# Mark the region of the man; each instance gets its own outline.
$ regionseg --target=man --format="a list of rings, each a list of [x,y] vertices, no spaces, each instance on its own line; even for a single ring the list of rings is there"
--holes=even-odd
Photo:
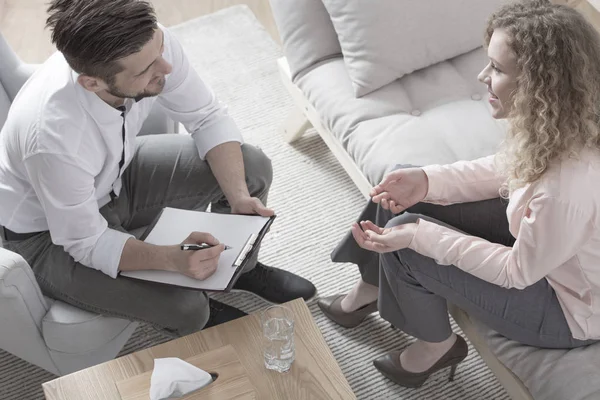
[[[154,246],[138,240],[129,232],[148,226],[165,206],[203,210],[211,203],[213,212],[273,215],[265,205],[272,178],[271,161],[257,148],[244,144],[239,130],[212,92],[196,74],[174,36],[158,24],[150,3],[136,0],[52,0],[49,7],[48,25],[58,52],[42,65],[17,95],[0,136],[0,231],[6,247],[22,255],[29,262],[44,293],[48,296],[94,312],[148,322],[174,335],[182,335],[245,315],[241,311],[209,299],[204,292],[118,277],[119,271],[147,269],[176,271],[201,280],[213,275],[224,247],[209,233],[191,232],[185,242],[213,244],[213,248],[196,251],[181,251],[176,243],[171,246]],[[279,303],[301,297],[308,299],[316,293],[313,284],[288,272],[255,262],[240,278],[233,289],[250,291],[269,301]],[[183,123],[191,135],[166,134],[135,137],[156,103],[174,120]]]

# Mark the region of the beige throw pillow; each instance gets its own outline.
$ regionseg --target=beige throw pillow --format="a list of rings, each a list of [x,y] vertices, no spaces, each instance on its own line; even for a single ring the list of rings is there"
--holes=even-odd
[[[414,71],[468,52],[482,45],[485,26],[490,15],[509,0],[323,0],[337,33],[347,69],[354,86],[356,97],[365,95],[401,77]]]
[[[321,0],[269,0],[283,45],[285,55],[288,61],[293,81],[304,71],[319,62],[335,56],[339,57],[342,53],[335,31],[328,13]]]

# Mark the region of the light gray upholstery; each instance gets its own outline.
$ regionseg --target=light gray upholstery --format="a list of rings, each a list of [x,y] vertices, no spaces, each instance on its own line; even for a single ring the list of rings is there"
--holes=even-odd
[[[64,303],[56,301],[42,320],[42,328],[43,336],[50,355],[55,364],[59,367],[62,374],[89,367],[91,360],[95,364],[109,360],[115,357],[134,331],[138,324],[124,319],[107,317],[85,311]]]
[[[119,352],[139,324],[124,319],[107,317],[87,312],[58,301],[49,300],[43,296],[30,267],[22,257],[1,247],[0,240],[0,348],[58,375],[66,374],[113,359]],[[10,104],[17,94],[19,89],[37,67],[22,63],[0,34],[0,129],[4,123]],[[142,134],[157,134],[177,131],[177,125],[167,118],[160,108],[156,107],[142,128]]]
[[[398,164],[426,165],[472,159],[494,153],[505,135],[506,122],[493,119],[487,98],[487,88],[475,79],[487,62],[485,51],[481,48],[412,73],[360,98],[356,98],[344,59],[336,53],[338,48],[332,42],[332,25],[325,8],[320,6],[321,0],[304,0],[300,2],[285,0],[271,0],[272,9],[282,38],[285,54],[293,74],[293,81],[317,112],[322,123],[338,140],[352,160],[371,184],[378,183],[386,171]],[[464,331],[474,332],[481,331],[486,352],[493,360],[495,367],[486,359],[499,380],[512,394],[521,393],[518,399],[530,399],[530,395],[520,390],[524,385],[536,400],[585,400],[600,399],[600,344],[573,350],[551,350],[528,347],[507,339],[471,318],[466,318],[461,323]],[[312,45],[318,46],[318,57],[310,56],[309,51]],[[365,7],[377,7],[377,2],[364,2]],[[315,44],[315,39],[320,33],[324,42]],[[506,367],[513,373],[507,375]],[[305,38],[298,32],[305,32]]]
[[[492,118],[489,105],[486,99],[487,88],[477,80],[476,76],[486,62],[485,51],[480,48],[471,52],[405,76],[363,97],[356,98],[342,58],[333,58],[324,62],[302,75],[295,82],[307,98],[319,112],[322,121],[337,138],[372,185],[377,184],[388,170],[398,164],[422,165],[451,163],[463,159],[473,159],[493,154],[504,136],[504,124]]]
[[[22,86],[34,71],[36,67],[34,65],[23,63],[12,50],[2,35],[0,33],[0,83],[11,101],[15,98],[18,92]]]
[[[0,84],[0,126],[2,126],[6,120],[7,115],[10,107],[11,102],[6,92],[2,86]]]
[[[49,305],[44,298],[29,266],[22,257],[5,249],[0,248],[0,321],[0,348],[56,374],[60,374],[51,357],[42,335],[42,321],[49,309]]]
[[[131,321],[118,318],[109,318],[79,309],[68,304],[56,301],[42,319],[42,332],[48,349],[61,353],[88,353],[97,350],[126,330]],[[65,331],[69,331],[69,336],[64,335]]]
[[[341,54],[342,50],[332,22],[321,0],[303,0],[299,1],[270,0],[271,7],[275,16],[276,24],[282,40],[285,53],[293,79],[302,74],[309,68],[321,61]]]
[[[502,336],[476,319],[471,318],[484,340],[501,362],[515,374],[524,384],[536,400],[596,400],[600,399],[600,343],[572,350],[558,349],[543,349],[527,346]]]

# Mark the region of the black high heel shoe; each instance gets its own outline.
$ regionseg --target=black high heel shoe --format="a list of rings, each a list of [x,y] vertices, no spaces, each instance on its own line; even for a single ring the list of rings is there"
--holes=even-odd
[[[426,381],[433,373],[445,368],[450,367],[449,381],[453,381],[457,366],[461,362],[468,356],[468,345],[461,336],[457,335],[456,341],[452,347],[431,367],[427,370],[419,373],[410,372],[405,370],[401,365],[400,360],[400,355],[403,351],[393,351],[373,361],[375,367],[387,378],[404,387],[417,388],[423,385]]]

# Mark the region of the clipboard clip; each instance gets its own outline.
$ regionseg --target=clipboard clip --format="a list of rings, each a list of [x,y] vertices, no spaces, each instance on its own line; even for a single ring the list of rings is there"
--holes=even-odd
[[[243,263],[247,256],[250,252],[252,250],[257,238],[257,234],[251,234],[246,242],[246,243],[238,256],[236,260],[233,264],[233,267],[239,267]]]

